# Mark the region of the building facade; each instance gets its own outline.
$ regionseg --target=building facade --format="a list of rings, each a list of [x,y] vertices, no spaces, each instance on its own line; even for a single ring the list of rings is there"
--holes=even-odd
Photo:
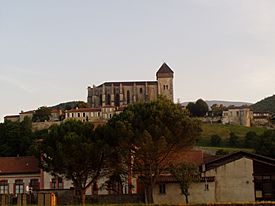
[[[248,127],[250,127],[252,122],[253,116],[253,112],[249,109],[251,108],[232,108],[225,111],[223,111],[222,118],[222,122],[223,124],[240,125]]]
[[[106,82],[98,86],[88,87],[88,96],[87,101],[90,107],[95,108],[99,108],[103,106],[114,106],[118,107],[127,105],[136,102],[143,102],[155,100],[159,95],[164,96],[173,101],[173,77],[174,73],[166,63],[163,63],[156,74],[157,81],[148,81],[114,82]]]

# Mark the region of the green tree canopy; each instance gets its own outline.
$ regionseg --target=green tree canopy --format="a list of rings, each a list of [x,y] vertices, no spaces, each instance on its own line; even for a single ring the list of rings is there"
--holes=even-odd
[[[187,204],[189,203],[188,196],[190,195],[189,192],[189,188],[192,183],[198,181],[200,178],[200,173],[198,168],[199,167],[191,163],[182,163],[182,164],[175,166],[170,169],[171,173],[176,179],[179,183],[182,194],[186,197],[185,198]]]
[[[206,114],[209,110],[209,108],[207,104],[204,100],[200,99],[199,99],[194,103],[190,102],[187,106],[187,108],[191,114],[193,116],[198,117],[202,117],[206,115]]]
[[[49,134],[43,141],[38,150],[42,153],[42,163],[43,169],[56,175],[72,180],[74,186],[77,193],[81,195],[82,203],[85,204],[85,194],[87,189],[100,177],[104,175],[107,170],[107,159],[110,149],[104,141],[97,137],[96,133],[93,129],[92,123],[83,123],[79,121],[70,120],[58,125],[53,125],[49,130]]]
[[[268,156],[274,158],[275,158],[275,130],[267,130],[265,133],[260,136],[257,143],[254,148],[255,148],[256,153],[262,155]]]
[[[133,158],[133,170],[139,175],[145,186],[145,190],[146,202],[151,203],[153,202],[152,189],[160,173],[169,170],[167,162],[168,156],[176,152],[178,149],[188,147],[194,144],[201,130],[198,121],[188,117],[187,113],[177,105],[166,99],[162,98],[156,101],[145,103],[139,103],[130,105],[120,114],[114,117],[109,121],[108,125],[111,130],[110,135],[111,141],[117,142],[117,147],[124,152],[124,157],[128,158],[132,156]]]
[[[41,122],[48,121],[50,119],[51,113],[51,108],[50,108],[43,106],[41,107],[36,110],[35,111],[33,115],[33,122]]]
[[[4,123],[0,123],[0,156],[14,156],[21,155],[19,156],[29,155],[30,149],[31,144],[32,145],[33,141],[33,137],[31,127],[31,121],[29,118],[25,118],[24,121],[20,122],[16,122],[6,121]]]

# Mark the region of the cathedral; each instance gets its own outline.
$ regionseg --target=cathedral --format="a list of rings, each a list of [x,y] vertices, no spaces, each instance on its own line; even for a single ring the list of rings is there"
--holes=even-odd
[[[139,102],[143,102],[155,100],[159,96],[163,96],[173,101],[173,77],[174,73],[169,66],[165,63],[163,63],[156,73],[156,81],[136,81],[114,82],[106,82],[98,86],[88,87],[88,96],[87,101],[90,107],[97,108],[107,106],[115,106],[119,107],[121,106],[125,106],[132,103]]]

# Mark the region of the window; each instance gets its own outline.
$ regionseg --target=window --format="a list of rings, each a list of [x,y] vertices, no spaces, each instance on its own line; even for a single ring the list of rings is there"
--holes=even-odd
[[[1,180],[0,183],[0,194],[8,194],[8,181],[6,180]]]
[[[29,187],[33,189],[34,190],[38,190],[39,188],[39,183],[38,179],[31,179],[29,185]]]
[[[63,189],[63,179],[59,177],[58,180],[58,189]]]
[[[162,183],[163,184],[159,184],[159,193],[162,194],[166,194],[166,185]]]
[[[143,92],[142,88],[140,88],[140,94],[144,93]]]
[[[53,178],[51,181],[51,189],[63,189],[63,179],[59,177],[57,178]]]
[[[80,113],[78,113],[78,117],[80,117]]]
[[[115,96],[115,106],[120,106],[120,96],[121,95],[117,94]]]
[[[168,90],[168,85],[166,85],[166,89]]]
[[[51,189],[56,189],[57,187],[57,179],[55,178],[54,177],[51,181]]]
[[[165,90],[165,85],[163,85],[163,90]]]
[[[127,104],[130,104],[130,91],[128,89],[127,94]]]
[[[24,184],[22,179],[20,180],[15,180],[15,189],[14,193],[17,194],[22,194],[24,191]]]
[[[83,117],[85,117],[85,113],[83,113]]]
[[[107,96],[107,102],[106,100],[107,105],[111,105],[111,97],[109,93]]]

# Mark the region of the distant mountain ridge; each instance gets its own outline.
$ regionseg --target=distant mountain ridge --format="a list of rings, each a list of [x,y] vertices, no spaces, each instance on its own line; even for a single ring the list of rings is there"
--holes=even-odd
[[[252,103],[246,102],[229,101],[217,100],[205,100],[205,101],[208,105],[210,108],[213,104],[217,104],[219,105],[221,104],[227,107],[231,105],[237,106],[238,108],[238,106],[247,105],[249,106],[253,104]],[[184,106],[188,106],[186,105],[190,102],[185,102],[181,103]]]
[[[267,97],[254,104],[251,106],[253,110],[253,111],[260,112],[268,112],[275,113],[275,93],[274,95]]]

